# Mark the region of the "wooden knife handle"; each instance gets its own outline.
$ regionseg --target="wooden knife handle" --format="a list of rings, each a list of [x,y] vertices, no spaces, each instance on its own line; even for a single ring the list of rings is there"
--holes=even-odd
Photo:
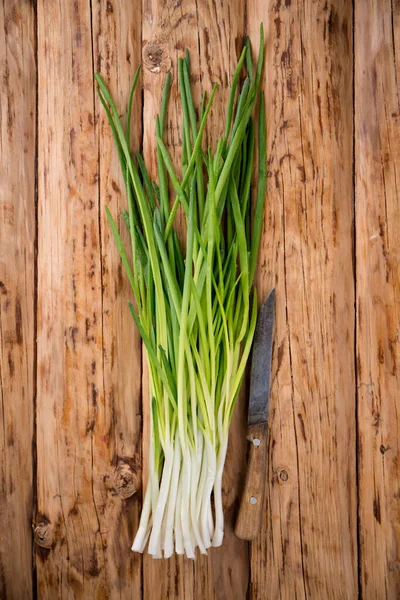
[[[245,485],[235,529],[235,535],[239,538],[250,541],[255,539],[259,531],[264,497],[264,492],[266,472],[267,440],[267,423],[259,425],[253,425],[249,426],[247,439],[251,442],[250,454]]]

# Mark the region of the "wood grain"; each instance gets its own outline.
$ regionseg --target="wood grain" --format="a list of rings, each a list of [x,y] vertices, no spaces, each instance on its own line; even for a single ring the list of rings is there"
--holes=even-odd
[[[103,373],[104,405],[96,420],[94,447],[99,478],[95,488],[99,505],[104,507],[100,521],[106,553],[107,598],[141,598],[141,557],[130,550],[137,527],[141,503],[141,491],[132,496],[137,475],[140,485],[141,473],[141,348],[140,338],[130,314],[127,301],[132,299],[128,282],[123,273],[118,251],[107,220],[104,207],[108,206],[120,226],[122,238],[129,249],[129,236],[121,216],[122,209],[127,207],[125,188],[111,130],[103,108],[96,95],[95,109],[97,130],[99,189],[99,221],[101,252],[101,288],[97,293],[102,295],[102,362],[99,366]],[[103,2],[92,2],[92,22],[94,69],[102,73],[124,118],[134,73],[141,59],[141,33],[137,7],[133,3]],[[142,97],[139,89],[135,98],[131,126],[134,150],[140,147],[142,132]]]
[[[357,1],[355,7],[355,154],[356,212],[357,345],[359,501],[361,593],[365,600],[380,598],[394,599],[399,597],[400,583],[400,474],[399,451],[400,422],[399,418],[400,266],[399,236],[400,220],[400,104],[399,97],[400,3],[396,2],[371,0],[365,3]]]
[[[264,232],[257,279],[261,301],[272,286],[276,286],[277,308],[270,413],[270,448],[265,510],[261,536],[251,546],[251,598],[353,598],[357,596],[356,537],[354,367],[354,286],[352,270],[352,46],[351,42],[352,16],[351,3],[339,2],[268,2],[268,12],[261,3],[249,2],[247,13],[249,35],[254,39],[261,20],[267,29],[265,82],[268,141],[267,149],[269,174]]]
[[[105,552],[99,512],[101,508],[96,498],[97,471],[94,452],[94,439],[97,419],[104,406],[101,363],[102,349],[101,278],[97,162],[97,141],[95,135],[90,3],[83,0],[75,4],[38,2],[38,65],[39,81],[38,94],[39,144],[38,185],[39,237],[38,260],[38,350],[37,459],[38,512],[37,521],[48,523],[52,530],[53,543],[51,549],[38,549],[36,555],[38,578],[38,592],[41,598],[67,597],[72,593],[76,598],[99,597],[106,584],[104,569]]]
[[[33,477],[34,391],[35,384],[34,373],[35,354],[34,333],[34,272],[36,227],[35,222],[35,169],[36,113],[35,19],[33,5],[20,1],[12,3],[2,3],[0,7],[0,278],[0,598],[29,599],[32,594],[32,541]]]

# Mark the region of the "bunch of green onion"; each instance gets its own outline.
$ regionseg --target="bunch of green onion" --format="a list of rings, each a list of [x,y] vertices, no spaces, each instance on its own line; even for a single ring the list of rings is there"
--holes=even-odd
[[[251,117],[258,94],[263,62],[264,40],[261,26],[259,59],[253,70],[250,45],[247,40],[233,77],[224,131],[214,149],[203,150],[203,134],[216,90],[215,84],[208,102],[204,93],[200,111],[196,113],[190,87],[190,67],[188,53],[178,61],[180,97],[182,108],[182,175],[180,179],[163,141],[170,84],[169,73],[166,80],[160,114],[156,119],[158,182],[152,181],[141,154],[132,155],[129,142],[132,100],[140,69],[136,73],[129,100],[126,130],[122,125],[113,99],[101,76],[96,74],[100,99],[106,111],[116,143],[127,190],[128,210],[122,214],[130,234],[131,252],[125,250],[116,223],[107,208],[107,216],[135,298],[129,307],[144,344],[148,364],[151,407],[150,473],[139,525],[132,549],[142,553],[148,541],[148,552],[156,558],[170,557],[174,552],[194,558],[196,546],[204,554],[210,546],[221,546],[223,534],[222,478],[227,449],[229,428],[251,348],[257,318],[257,299],[252,284],[256,266],[263,216],[266,181],[266,133],[264,99],[261,93],[257,130]],[[178,206],[183,208],[187,227],[184,252],[173,226]],[[258,173],[253,216],[251,194],[255,137],[257,137]],[[246,62],[247,74],[240,90],[239,81]],[[170,185],[174,191],[171,203]]]

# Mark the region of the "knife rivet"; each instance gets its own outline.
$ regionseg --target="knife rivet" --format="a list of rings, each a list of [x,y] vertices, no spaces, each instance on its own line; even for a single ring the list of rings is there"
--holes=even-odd
[[[260,447],[260,439],[256,438],[254,438],[253,441],[254,446],[258,447],[259,445]]]
[[[257,504],[257,498],[253,496],[251,497],[250,498],[250,503],[253,505]]]

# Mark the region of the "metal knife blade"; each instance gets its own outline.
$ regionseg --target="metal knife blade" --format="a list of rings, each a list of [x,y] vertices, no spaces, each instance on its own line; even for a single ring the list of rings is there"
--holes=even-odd
[[[258,317],[253,344],[251,368],[248,419],[248,426],[266,423],[268,420],[270,389],[271,363],[272,359],[273,338],[275,307],[275,289],[272,289],[269,293],[263,304]]]

